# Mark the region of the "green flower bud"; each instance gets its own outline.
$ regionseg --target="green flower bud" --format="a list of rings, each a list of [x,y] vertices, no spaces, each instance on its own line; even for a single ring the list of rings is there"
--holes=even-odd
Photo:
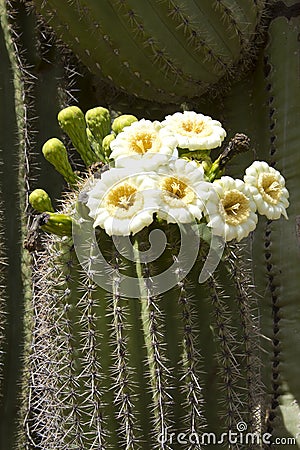
[[[54,213],[48,212],[43,214],[40,221],[41,227],[44,231],[61,236],[72,236],[72,218],[64,214]]]
[[[115,138],[115,134],[109,134],[103,139],[102,144],[102,149],[104,154],[106,158],[110,158],[109,157],[111,153],[110,145],[111,143]]]
[[[89,129],[92,133],[96,140],[102,143],[103,138],[110,133],[111,124],[111,120],[109,111],[105,108],[101,107],[96,107],[91,109],[86,112],[85,117],[86,123]]]
[[[131,115],[121,115],[114,120],[112,124],[112,130],[117,134],[119,134],[125,127],[129,126],[134,122],[138,121],[138,120],[135,116]]]
[[[97,161],[98,158],[91,148],[86,132],[86,124],[84,115],[80,108],[75,106],[71,106],[64,109],[59,112],[58,116],[58,120],[59,124],[63,131],[67,133],[71,140],[75,148],[78,152],[86,166],[89,167],[92,163]]]
[[[59,139],[55,138],[50,138],[43,146],[42,151],[44,156],[55,168],[65,179],[71,185],[76,183],[77,177],[73,171],[68,159],[67,151],[63,143]]]
[[[32,207],[37,211],[42,213],[45,212],[54,212],[53,206],[52,205],[51,200],[47,192],[42,189],[35,189],[29,196],[29,202]]]

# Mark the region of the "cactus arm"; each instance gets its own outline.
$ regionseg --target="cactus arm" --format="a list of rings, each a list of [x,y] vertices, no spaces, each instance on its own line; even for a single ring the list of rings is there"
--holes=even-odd
[[[192,50],[191,43],[186,38],[185,32],[191,34],[193,30],[195,35],[199,35],[200,27],[196,30],[192,28],[191,24],[187,21],[185,29],[174,34],[173,30],[177,24],[174,24],[174,16],[171,15],[173,9],[166,8],[163,2],[159,9],[154,2],[141,3],[134,0],[127,2],[126,14],[119,16],[127,30],[130,34],[134,25],[138,31],[138,25],[142,26],[144,30],[143,36],[144,44],[152,40],[148,50],[149,58],[155,62],[159,62],[166,72],[170,72],[180,78],[184,81],[194,82],[193,78],[201,75],[204,82],[217,79],[217,74],[209,74],[209,67],[197,64],[204,58],[208,59],[208,54],[217,66],[223,66],[221,58],[216,55],[214,49],[210,47],[205,41],[198,38],[198,42],[192,42],[196,49],[195,53]],[[179,62],[181,58],[185,58],[186,64],[186,69],[189,75],[184,78]],[[129,13],[132,17],[131,23],[125,18]],[[177,5],[174,5],[176,10],[181,8]],[[113,5],[119,2],[113,1]],[[204,36],[204,30],[200,35]],[[174,46],[174,37],[176,43]],[[117,5],[115,7],[117,12]]]
[[[143,98],[165,102],[175,102],[183,99],[197,97],[210,88],[215,89],[214,84],[223,77],[228,78],[237,70],[241,73],[241,66],[247,66],[249,57],[253,52],[254,31],[258,28],[261,12],[265,6],[265,2],[255,2],[251,7],[251,2],[241,1],[228,6],[226,2],[204,2],[205,16],[211,16],[210,21],[204,20],[198,6],[191,1],[187,1],[188,7],[175,2],[138,2],[134,0],[122,2],[104,0],[100,5],[94,0],[83,0],[74,4],[70,2],[59,3],[55,0],[46,3],[39,0],[33,0],[39,11],[48,18],[49,22],[87,65],[96,73],[105,76],[122,90]],[[97,49],[84,34],[83,29],[89,30],[92,35],[97,36]],[[225,61],[225,56],[229,46],[231,54]],[[183,21],[184,26],[178,26],[178,20]],[[228,28],[233,32],[228,40]],[[100,54],[105,61],[105,66],[99,58]],[[241,57],[241,65],[236,64]],[[215,33],[217,28],[223,31]]]
[[[280,17],[272,22],[270,29],[270,40],[266,50],[268,74],[267,86],[269,96],[270,118],[270,159],[277,168],[285,173],[290,194],[289,222],[267,223],[265,246],[266,270],[269,281],[270,294],[274,316],[273,337],[273,385],[274,389],[270,417],[270,427],[278,435],[285,432],[285,427],[292,436],[297,436],[298,429],[295,410],[299,411],[300,391],[298,366],[294,362],[299,360],[299,325],[300,321],[298,300],[299,294],[299,282],[298,269],[300,260],[299,247],[299,234],[297,230],[297,219],[300,207],[298,194],[300,189],[298,168],[300,163],[298,148],[300,136],[299,131],[299,91],[298,68],[299,49],[297,39],[299,28],[299,16],[289,20]],[[298,446],[300,442],[298,437]]]
[[[103,73],[107,78],[125,89],[125,86],[134,86],[134,92],[139,90],[147,92],[152,88],[151,83],[148,78],[144,80],[137,75],[136,68],[125,59],[120,61],[118,46],[112,42],[102,29],[100,24],[95,28],[94,23],[89,21],[81,14],[82,6],[77,5],[75,9],[68,3],[58,4],[52,2],[50,12],[43,2],[37,0],[35,3],[39,11],[47,17],[49,24],[55,28],[58,32],[71,47],[75,54],[84,61],[91,70],[96,73]],[[97,42],[97,46],[89,49],[90,37],[84,30],[89,30]],[[81,23],[84,27],[83,30],[76,25],[78,18],[78,12],[81,16]],[[99,60],[99,54],[107,62],[102,66],[102,60]],[[70,26],[66,29],[65,25],[70,19]],[[145,65],[150,71],[149,63]],[[98,37],[98,27],[101,31]],[[160,93],[155,90],[156,94]],[[75,24],[74,28],[71,24]],[[84,51],[80,51],[83,47]],[[86,53],[85,49],[89,50]]]

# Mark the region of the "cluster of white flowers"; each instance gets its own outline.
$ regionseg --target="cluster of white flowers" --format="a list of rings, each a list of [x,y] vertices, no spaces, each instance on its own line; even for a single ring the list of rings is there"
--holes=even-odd
[[[213,234],[221,236],[227,241],[234,239],[239,241],[255,229],[258,220],[257,212],[266,216],[270,219],[278,219],[282,213],[287,219],[288,195],[284,179],[280,173],[265,162],[255,161],[246,171],[243,181],[224,176],[212,182],[208,181],[201,163],[180,157],[178,150],[187,148],[187,151],[202,150],[208,151],[221,145],[227,134],[219,122],[201,114],[186,112],[167,116],[163,122],[153,122],[143,119],[124,128],[111,144],[111,157],[114,161],[114,166],[102,174],[101,178],[96,180],[88,194],[87,204],[90,216],[94,221],[94,227],[100,226],[110,235],[120,235],[127,236],[138,232],[151,224],[156,217],[169,223],[187,223],[203,221],[211,228]]]

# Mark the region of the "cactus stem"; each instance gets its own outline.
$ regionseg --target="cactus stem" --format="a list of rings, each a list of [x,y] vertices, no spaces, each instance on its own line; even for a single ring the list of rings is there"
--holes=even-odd
[[[155,440],[157,442],[157,435],[166,436],[168,427],[167,413],[168,405],[172,402],[172,398],[169,393],[167,387],[167,382],[170,377],[170,367],[166,368],[165,357],[162,353],[162,336],[161,312],[157,303],[157,299],[152,294],[150,274],[150,269],[147,263],[142,264],[140,260],[139,251],[139,242],[136,240],[133,247],[136,266],[136,270],[140,285],[141,318],[142,320],[145,343],[147,352],[152,392],[153,410],[155,418],[154,424],[156,433]],[[161,450],[166,450],[169,446],[163,442],[159,445]]]

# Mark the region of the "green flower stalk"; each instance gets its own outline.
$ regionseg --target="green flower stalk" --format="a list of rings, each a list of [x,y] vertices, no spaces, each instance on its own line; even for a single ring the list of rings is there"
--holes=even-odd
[[[60,236],[72,236],[72,218],[65,214],[58,213],[44,212],[39,218],[39,222],[42,229],[47,232]]]

